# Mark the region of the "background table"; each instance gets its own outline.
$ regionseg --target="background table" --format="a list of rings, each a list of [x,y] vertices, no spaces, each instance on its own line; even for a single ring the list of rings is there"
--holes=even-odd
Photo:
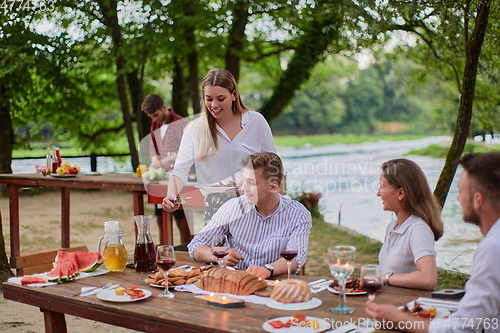
[[[145,274],[136,273],[131,268],[122,273],[114,273],[81,279],[71,282],[43,288],[35,288],[8,283],[4,283],[4,298],[39,307],[44,315],[46,332],[66,332],[66,327],[64,313],[88,319],[145,332],[174,332],[178,333],[191,332],[249,332],[263,332],[262,324],[269,319],[301,313],[305,315],[325,319],[338,326],[345,322],[356,322],[367,317],[364,311],[367,295],[347,296],[347,305],[356,308],[356,312],[348,315],[330,314],[329,309],[338,305],[339,297],[326,290],[312,295],[323,301],[319,307],[311,310],[290,311],[273,309],[266,306],[248,303],[242,308],[219,308],[208,305],[206,301],[196,298],[189,292],[175,292],[176,298],[169,300],[156,297],[163,290],[149,286],[144,282]],[[150,298],[136,302],[124,303],[116,303],[99,300],[95,295],[82,297],[70,297],[70,295],[79,292],[83,286],[100,286],[109,282],[119,284],[124,287],[134,285],[150,290],[153,294]],[[397,306],[403,305],[418,297],[430,297],[431,292],[385,286],[377,295],[377,301],[381,303],[391,303]],[[302,277],[297,277],[309,281],[317,279],[318,277]],[[396,331],[377,330],[377,332],[394,332]],[[187,263],[178,261],[178,266]]]
[[[147,191],[142,179],[128,172],[128,174],[104,174],[100,175],[80,174],[73,178],[58,178],[50,176],[45,177],[40,174],[0,174],[0,183],[8,184],[9,200],[10,228],[10,252],[11,258],[10,263],[12,268],[16,269],[20,268],[20,262],[24,260],[20,252],[19,189],[27,187],[59,187],[61,191],[61,248],[70,249],[70,188],[89,189],[107,189],[132,191],[133,215],[144,215],[144,206],[143,195],[149,193],[147,202],[156,203],[166,195],[167,185],[148,183]],[[203,207],[203,197],[199,190],[190,183],[181,190],[181,196],[192,196],[193,200],[183,206],[195,208]],[[163,226],[160,241],[164,244],[173,244],[171,216],[163,213]]]

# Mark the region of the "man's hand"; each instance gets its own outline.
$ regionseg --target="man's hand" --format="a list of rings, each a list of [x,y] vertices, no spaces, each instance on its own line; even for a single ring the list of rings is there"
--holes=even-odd
[[[177,198],[172,196],[168,196],[164,198],[162,202],[162,209],[170,213],[176,210],[181,206],[179,205],[174,204],[174,202],[176,199]]]
[[[236,250],[234,249],[230,249],[229,252],[229,254],[224,257],[222,261],[225,266],[229,266],[232,267],[237,265],[241,260],[245,260],[244,259],[240,253]]]
[[[266,268],[262,266],[250,265],[246,270],[247,273],[255,275],[263,279],[266,279],[270,277],[271,276],[271,272]]]

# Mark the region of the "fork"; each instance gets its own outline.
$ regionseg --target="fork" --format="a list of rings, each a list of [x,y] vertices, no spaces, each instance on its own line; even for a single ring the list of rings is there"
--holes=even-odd
[[[71,297],[83,295],[89,293],[98,289],[102,289],[104,290],[112,286],[112,284],[114,283],[110,282],[109,283],[105,285],[92,288],[75,294],[70,295]]]
[[[311,289],[316,290],[323,288],[325,285],[329,285],[332,281],[333,280],[329,280],[310,286]]]

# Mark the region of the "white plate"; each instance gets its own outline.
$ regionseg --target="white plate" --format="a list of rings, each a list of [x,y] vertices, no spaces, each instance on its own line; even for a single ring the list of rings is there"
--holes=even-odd
[[[95,171],[96,172],[83,173],[81,174],[88,176],[98,176],[103,175],[99,172]]]
[[[148,284],[151,286],[156,288],[160,288],[164,289],[165,287],[162,285],[152,284]],[[175,287],[176,286],[169,286],[169,289],[171,289]]]
[[[151,291],[144,289],[140,289],[144,292],[145,296],[140,298],[136,298],[132,299],[129,294],[121,295],[117,295],[115,294],[115,290],[106,290],[101,292],[97,294],[97,297],[102,300],[114,302],[132,302],[144,299],[149,297],[153,294],[152,293]]]
[[[200,185],[196,186],[195,187],[199,188],[203,195],[206,196],[209,194],[214,193],[224,193],[229,190],[233,190],[237,188],[238,187],[230,187],[210,186],[203,186],[205,185],[199,186]]]
[[[359,295],[363,295],[367,294],[367,292],[362,290],[358,290],[360,291],[352,292],[346,292],[345,294],[349,296]],[[339,291],[329,286],[328,285],[327,290],[335,294],[339,294]]]
[[[313,298],[310,300],[306,302],[296,303],[284,303],[273,300],[275,299],[269,298],[266,302],[266,306],[276,309],[281,310],[304,310],[316,308],[322,304],[321,300],[317,298]]]
[[[78,175],[76,174],[61,174],[63,175],[56,174],[52,174],[49,176],[56,178],[74,178]]]
[[[314,317],[307,316],[306,319],[311,320],[315,319],[319,321],[320,326],[318,329],[314,329],[307,327],[300,327],[296,326],[296,327],[292,326],[288,328],[282,328],[276,329],[268,323],[271,321],[279,320],[280,321],[285,322],[292,319],[292,316],[287,316],[285,317],[280,317],[269,320],[263,323],[262,327],[265,331],[273,333],[313,333],[322,332],[330,328],[330,324],[326,320]]]
[[[436,307],[436,316],[433,318],[441,318],[449,316],[451,313],[450,311],[444,308],[438,307]],[[412,309],[414,305],[414,302],[412,301],[408,303],[407,304],[408,308]],[[425,306],[421,304],[422,308],[427,309],[425,308],[430,308],[430,306]],[[399,307],[397,308],[401,310],[403,309],[403,306]],[[418,317],[417,315],[416,317]]]

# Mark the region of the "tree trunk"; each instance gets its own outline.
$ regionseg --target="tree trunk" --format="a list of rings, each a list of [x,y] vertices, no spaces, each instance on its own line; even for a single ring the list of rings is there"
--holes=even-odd
[[[466,62],[463,75],[461,96],[454,136],[446,158],[445,164],[438,180],[434,193],[442,207],[443,207],[457,168],[459,160],[463,152],[469,132],[470,128],[477,73],[481,51],[486,32],[489,17],[491,0],[483,0],[479,5],[476,17],[474,29],[470,37],[466,42],[465,51]],[[466,25],[463,29],[469,29]]]
[[[3,282],[7,281],[8,278],[14,275],[10,268],[10,267],[6,251],[5,250],[5,243],[3,233],[2,221],[1,210],[0,213],[0,290],[1,292]]]
[[[281,113],[284,108],[293,98],[295,93],[300,87],[303,82],[307,81],[314,66],[323,59],[327,49],[339,36],[338,30],[342,23],[343,19],[343,15],[340,11],[341,5],[329,4],[327,0],[325,3],[317,5],[318,10],[322,11],[322,15],[318,15],[321,19],[312,20],[311,25],[300,38],[295,52],[286,70],[281,77],[278,84],[274,89],[271,98],[265,103],[261,109],[262,113],[269,122]]]
[[[12,156],[14,141],[14,131],[11,118],[9,104],[9,100],[7,94],[7,87],[0,84],[0,142],[2,142],[2,149],[0,149],[0,173],[12,173],[11,165],[12,161]],[[6,184],[0,184],[0,193],[3,197],[7,195],[7,188]]]
[[[144,97],[143,92],[143,74],[144,64],[139,72],[137,68],[127,74],[127,78],[129,90],[132,102],[133,117],[136,122],[140,141],[142,139],[149,134],[150,124],[148,121],[149,117],[141,110],[141,105]]]
[[[188,117],[187,110],[187,105],[188,103],[186,91],[186,84],[187,79],[184,74],[182,60],[177,57],[174,57],[174,65],[172,83],[172,107],[174,108],[175,112],[184,117]]]
[[[241,54],[243,53],[246,39],[245,29],[248,22],[249,12],[249,2],[244,0],[242,1],[237,1],[234,6],[233,15],[234,21],[228,39],[228,46],[226,56],[226,69],[231,72],[238,82],[240,72]]]
[[[117,73],[116,81],[119,99],[121,106],[122,114],[131,157],[132,170],[135,170],[139,164],[139,160],[137,148],[135,144],[135,139],[133,134],[132,121],[127,93],[126,70],[126,61],[121,49],[122,43],[122,37],[117,15],[117,2],[114,0],[102,0],[98,1],[104,20],[104,24],[110,31],[113,43],[113,48]]]

